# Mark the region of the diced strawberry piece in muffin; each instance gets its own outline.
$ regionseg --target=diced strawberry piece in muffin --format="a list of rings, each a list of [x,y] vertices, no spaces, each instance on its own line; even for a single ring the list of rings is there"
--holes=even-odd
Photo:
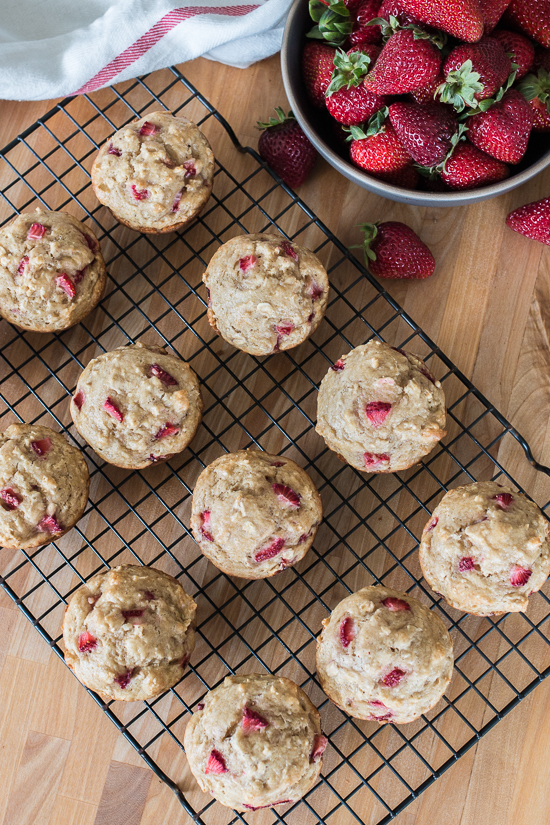
[[[133,198],[137,201],[142,201],[147,199],[149,194],[148,190],[146,189],[139,190],[135,184],[132,184],[130,187],[132,194]]]
[[[220,774],[228,772],[223,755],[217,750],[213,749],[210,754],[205,770],[205,774]]]
[[[47,231],[47,227],[39,223],[33,223],[30,228],[27,235],[27,240],[41,240]]]
[[[119,422],[122,423],[124,419],[124,415],[113,401],[109,396],[104,403],[103,408],[105,411]]]
[[[108,154],[109,154],[120,157],[122,155],[122,151],[111,143],[110,143],[107,150]]]
[[[404,671],[399,668],[394,668],[392,671],[382,678],[382,682],[385,686],[390,687],[396,687],[406,674]]]
[[[257,712],[248,707],[243,708],[242,729],[247,732],[254,731],[259,731],[268,728],[269,722]]]
[[[23,498],[11,488],[5,488],[0,491],[0,497],[6,510],[12,511],[18,508]]]
[[[85,398],[84,394],[82,390],[78,390],[76,394],[73,397],[73,401],[78,410],[80,410],[84,404]]]
[[[317,300],[323,296],[324,292],[323,288],[318,284],[316,282],[312,282],[308,288],[307,293],[313,301]]]
[[[343,371],[345,367],[345,363],[342,359],[338,359],[331,367],[331,370],[338,372]]]
[[[76,271],[73,277],[73,281],[75,285],[78,285],[83,279],[86,273],[88,267],[84,267],[83,269]]]
[[[291,323],[287,325],[278,325],[275,327],[277,332],[279,336],[285,336],[289,335],[293,331],[294,327]]]
[[[201,525],[200,530],[203,537],[208,541],[214,542],[214,540],[210,529],[211,511],[203,511],[200,516],[201,520]]]
[[[512,586],[516,587],[520,587],[525,585],[528,581],[532,574],[532,570],[516,565],[514,565],[511,571],[510,576],[510,582]]]
[[[97,647],[97,640],[89,631],[84,631],[79,635],[78,642],[78,648],[80,652],[89,652]]]
[[[185,174],[185,179],[197,176],[197,173],[195,163],[193,160],[187,160],[182,164],[186,171]]]
[[[291,243],[287,241],[283,241],[280,246],[283,254],[297,262],[299,261],[299,256]]]
[[[275,483],[272,486],[273,491],[281,504],[298,509],[300,506],[300,495],[287,485]]]
[[[183,194],[183,190],[177,193],[174,199],[171,209],[172,213],[176,213],[178,211],[180,202]]]
[[[347,617],[341,622],[339,631],[341,644],[345,648],[347,648],[355,637],[355,625],[351,617]]]
[[[154,437],[156,439],[158,439],[176,434],[180,431],[180,427],[174,424],[167,422],[160,428]]]
[[[388,453],[377,454],[366,452],[364,454],[364,460],[366,469],[373,471],[380,468],[384,465],[389,463],[390,457]]]
[[[374,428],[378,428],[382,425],[392,409],[392,404],[390,403],[379,401],[367,403],[365,410],[366,414],[369,421]]]
[[[141,126],[139,133],[142,136],[154,136],[160,131],[160,127],[147,121]]]
[[[240,270],[244,273],[248,271],[256,266],[257,260],[256,256],[252,255],[249,255],[244,257],[239,260],[239,266]]]
[[[123,689],[127,688],[135,672],[135,667],[123,673],[118,675],[114,678],[114,682],[119,685],[119,687]]]
[[[47,532],[53,534],[60,533],[64,530],[57,520],[54,515],[49,515],[51,516],[46,516],[41,520],[37,526],[38,530],[43,532]]]
[[[434,529],[437,524],[439,520],[438,516],[434,516],[429,524],[427,528],[427,532],[428,532]]]
[[[284,546],[285,542],[283,538],[280,537],[275,539],[266,547],[258,551],[254,557],[256,562],[260,563],[274,557],[280,553]]]
[[[144,615],[145,609],[134,609],[132,610],[122,610],[121,612],[125,622],[132,619],[136,618],[140,618]]]
[[[75,286],[73,282],[66,273],[61,273],[56,279],[56,285],[66,293],[70,300],[74,299],[76,292]]]
[[[17,275],[20,275],[19,276],[23,274],[25,269],[29,262],[29,257],[24,255],[20,262],[17,269]]]
[[[467,572],[475,569],[475,559],[472,557],[464,557],[459,560],[458,566],[459,572]]]
[[[328,744],[328,740],[326,736],[322,734],[317,734],[314,738],[312,749],[310,756],[310,762],[312,763],[316,762],[320,759],[324,752]]]
[[[31,442],[31,447],[37,456],[42,458],[49,452],[52,446],[51,438],[47,437],[47,438],[42,439]]]
[[[512,495],[508,493],[501,493],[494,496],[493,499],[503,509],[507,509],[512,503],[514,499]]]
[[[164,370],[157,364],[153,364],[150,368],[150,375],[158,378],[167,386],[177,386],[178,383],[174,377]]]
[[[404,611],[411,611],[410,605],[405,601],[401,599],[394,597],[388,597],[383,599],[381,603],[382,605],[391,611],[395,612]]]

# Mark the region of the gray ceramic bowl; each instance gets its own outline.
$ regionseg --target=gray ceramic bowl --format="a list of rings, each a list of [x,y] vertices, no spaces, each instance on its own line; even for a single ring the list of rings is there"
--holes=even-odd
[[[331,134],[331,119],[327,112],[317,110],[309,104],[301,74],[301,57],[306,33],[313,25],[309,15],[307,0],[294,0],[285,26],[281,55],[282,75],[286,93],[292,110],[303,130],[321,155],[336,169],[347,178],[362,187],[391,200],[426,206],[454,206],[482,201],[509,191],[525,183],[550,165],[550,134],[539,134],[531,136],[529,148],[521,163],[514,167],[512,175],[504,181],[474,190],[439,193],[405,189],[377,180],[352,164]]]

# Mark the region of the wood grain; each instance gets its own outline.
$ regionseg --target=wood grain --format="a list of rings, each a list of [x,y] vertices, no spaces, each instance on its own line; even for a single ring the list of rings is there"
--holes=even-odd
[[[505,229],[504,217],[511,208],[550,193],[550,171],[520,189],[492,201],[455,209],[418,208],[389,202],[349,184],[320,159],[311,178],[300,190],[300,195],[347,246],[358,242],[357,223],[374,220],[403,220],[419,232],[432,249],[438,263],[436,275],[425,283],[388,282],[389,292],[528,439],[538,459],[550,463],[549,401],[550,397],[550,250]],[[192,822],[169,789],[151,773],[6,596],[0,593],[0,814],[0,825],[188,825]],[[546,793],[550,777],[547,743],[550,735],[550,679],[541,686],[395,820],[397,825],[531,825],[548,821]],[[243,71],[200,59],[180,68],[232,124],[242,142],[256,146],[256,119],[265,120],[275,105],[286,105],[276,56]],[[4,145],[49,109],[52,102],[24,103],[0,102],[0,145]],[[509,455],[512,470],[534,495],[541,482],[518,450]],[[228,821],[221,807],[212,818],[214,825]],[[185,761],[180,751],[172,754],[185,773]]]

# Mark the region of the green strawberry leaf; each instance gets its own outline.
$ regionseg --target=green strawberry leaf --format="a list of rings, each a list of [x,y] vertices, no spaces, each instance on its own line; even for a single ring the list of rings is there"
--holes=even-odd
[[[529,101],[538,98],[541,103],[546,103],[548,111],[550,112],[550,72],[540,68],[537,75],[533,74],[529,74],[520,81],[516,87],[521,94]]]
[[[341,49],[336,52],[333,61],[335,68],[332,74],[330,83],[326,91],[326,95],[330,96],[344,87],[348,88],[357,87],[362,83],[363,79],[368,72],[371,61],[371,58],[365,53],[359,51],[348,54]]]
[[[287,116],[281,107],[275,107],[276,117],[270,117],[268,122],[257,122],[256,127],[262,130],[277,126],[289,120],[296,120],[292,112],[293,111],[289,111]]]
[[[371,245],[378,233],[378,223],[366,223],[368,224],[357,225],[360,230],[364,233],[363,243],[350,246],[349,249],[363,249],[365,260],[367,267],[369,261],[374,261],[378,258],[375,253],[371,248]]]
[[[466,106],[477,109],[478,103],[474,95],[483,91],[483,85],[480,81],[480,76],[478,72],[473,71],[473,65],[471,60],[466,60],[459,69],[449,72],[444,83],[439,86],[435,93],[440,95],[441,102],[451,104],[458,113],[462,112]]]
[[[352,30],[353,24],[349,11],[341,0],[329,0],[325,2],[321,0],[309,0],[309,10],[311,18],[317,23],[307,34],[307,38],[325,40],[334,46],[341,46]]]

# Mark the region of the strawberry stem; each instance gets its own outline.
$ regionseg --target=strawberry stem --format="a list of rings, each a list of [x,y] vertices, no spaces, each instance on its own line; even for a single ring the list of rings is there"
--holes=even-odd
[[[258,129],[263,130],[268,129],[274,126],[278,126],[286,122],[292,120],[296,120],[291,110],[285,116],[284,110],[280,107],[275,107],[276,117],[270,117],[268,122],[262,122],[258,121],[256,125]]]

